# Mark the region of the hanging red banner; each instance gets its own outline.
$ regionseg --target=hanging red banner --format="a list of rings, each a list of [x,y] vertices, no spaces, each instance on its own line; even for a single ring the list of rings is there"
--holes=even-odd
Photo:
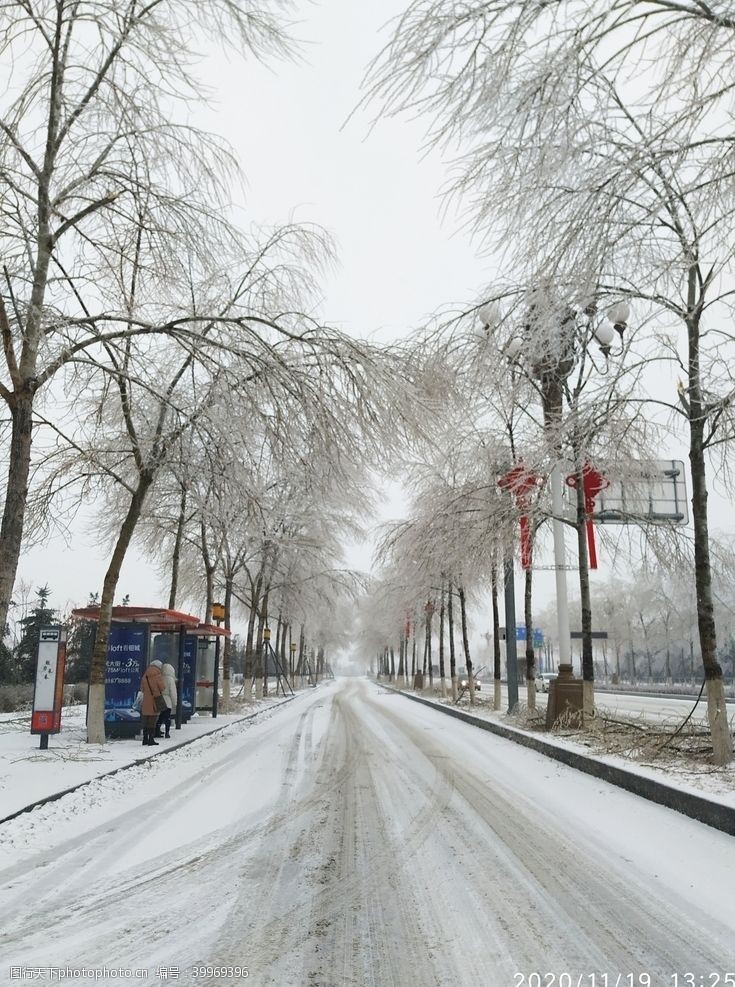
[[[609,479],[595,469],[589,462],[585,462],[582,469],[583,492],[585,504],[586,528],[590,569],[598,569],[598,564],[594,528],[592,517],[595,505],[595,501],[600,492],[610,485]],[[576,490],[578,486],[578,473],[573,473],[566,477],[566,484]]]
[[[512,494],[518,509],[522,512],[520,518],[521,544],[521,564],[523,569],[530,569],[532,562],[532,537],[529,517],[527,512],[531,502],[531,493],[539,484],[543,482],[543,478],[529,470],[520,462],[511,469],[497,481],[501,489]]]

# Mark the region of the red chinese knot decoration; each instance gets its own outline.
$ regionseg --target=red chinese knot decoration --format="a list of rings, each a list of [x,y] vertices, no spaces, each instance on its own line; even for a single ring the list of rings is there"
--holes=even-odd
[[[522,512],[520,518],[521,542],[521,564],[523,569],[531,568],[532,552],[530,524],[527,512],[531,501],[530,494],[544,479],[529,470],[520,462],[498,480],[498,484],[503,490],[512,494],[518,509]]]
[[[582,476],[585,505],[586,527],[590,569],[598,569],[598,563],[592,515],[594,511],[595,501],[599,494],[610,485],[609,479],[597,471],[589,462],[585,462],[582,469]],[[573,473],[566,477],[566,484],[575,490],[578,486],[578,473]]]

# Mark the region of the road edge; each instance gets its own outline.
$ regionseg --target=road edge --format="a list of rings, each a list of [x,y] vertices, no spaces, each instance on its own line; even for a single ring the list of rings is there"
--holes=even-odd
[[[735,837],[735,808],[692,793],[687,792],[609,764],[594,757],[548,743],[543,740],[511,727],[504,726],[455,708],[397,689],[382,682],[377,682],[381,688],[427,706],[528,748],[640,797],[664,806],[730,835]]]
[[[295,699],[294,695],[246,715],[207,732],[172,745],[167,745],[165,749],[143,757],[139,757],[128,763],[102,773],[61,791],[53,793],[31,803],[0,819],[0,826],[16,818],[41,806],[58,800],[103,778],[107,778],[157,758],[164,757],[174,751],[212,736],[241,723],[255,718],[265,713],[279,708]]]

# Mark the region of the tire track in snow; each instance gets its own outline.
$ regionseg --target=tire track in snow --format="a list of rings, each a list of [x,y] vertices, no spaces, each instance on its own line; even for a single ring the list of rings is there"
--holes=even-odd
[[[495,938],[500,941],[510,933],[514,951],[508,968],[496,974],[510,977],[515,971],[575,971],[582,973],[639,970],[668,979],[672,971],[685,970],[702,975],[728,962],[728,928],[715,926],[706,916],[688,916],[687,906],[642,885],[631,886],[629,873],[619,874],[610,862],[604,863],[597,847],[595,852],[571,838],[548,816],[541,827],[537,807],[483,778],[479,779],[453,760],[439,761],[439,769],[451,777],[458,796],[445,814],[444,835],[458,854],[467,856],[462,872],[477,887],[478,875],[492,874],[495,885],[503,889],[503,916],[496,916]],[[392,722],[427,757],[440,750],[430,737],[371,697],[368,704]],[[545,835],[543,847],[537,837],[540,827]]]

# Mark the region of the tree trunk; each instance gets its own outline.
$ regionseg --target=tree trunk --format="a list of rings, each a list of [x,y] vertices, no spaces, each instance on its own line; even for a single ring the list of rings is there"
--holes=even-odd
[[[206,593],[204,623],[209,625],[212,620],[212,614],[214,599],[214,576],[216,568],[216,560],[212,560],[209,550],[205,521],[202,519],[200,528],[201,534],[201,541],[202,559],[204,566],[205,581]]]
[[[175,609],[178,586],[178,581],[181,551],[186,516],[187,496],[187,488],[182,484],[181,491],[180,506],[171,564],[171,580],[168,607],[170,609]]]
[[[281,637],[280,652],[280,658],[281,666],[290,682],[292,690],[293,688],[293,675],[289,673],[289,668],[286,649],[286,638],[288,633],[289,643],[291,634],[290,627],[284,620]]]
[[[708,498],[704,441],[706,419],[700,379],[700,338],[699,315],[691,314],[687,321],[689,349],[688,360],[690,448],[690,460],[692,484],[692,514],[694,534],[695,580],[699,637],[705,678],[707,686],[708,717],[713,748],[713,760],[716,765],[724,766],[732,760],[732,740],[728,723],[722,670],[717,659],[717,647],[713,600],[708,525]],[[692,313],[697,287],[697,270],[693,266],[689,272],[689,312]]]
[[[29,389],[13,396],[9,409],[12,420],[12,425],[6,493],[0,536],[0,630],[4,630],[7,622],[8,611],[14,587],[21,549],[28,490],[29,470],[31,464],[33,396]]]
[[[262,683],[262,696],[268,696],[268,657],[267,648],[263,638],[263,633],[265,628],[268,624],[268,602],[270,585],[267,585],[263,593],[262,604],[258,618],[257,647],[258,666],[260,679]],[[257,680],[256,682],[256,697],[257,695]]]
[[[303,688],[304,684],[305,652],[305,626],[303,622],[300,625],[298,653],[299,657],[298,661],[298,665],[300,672],[301,679],[300,680],[301,687]]]
[[[454,629],[453,614],[453,589],[451,580],[448,585],[448,627],[450,658],[450,673],[452,697],[453,702],[457,701],[458,696],[455,655]]]
[[[432,635],[433,611],[433,604],[429,600],[429,608],[426,627],[427,631],[427,659],[429,683],[429,690],[433,696],[433,678]]]
[[[394,648],[392,644],[390,647],[390,663],[389,680],[394,682],[395,676],[395,657]]]
[[[594,665],[592,641],[592,614],[589,573],[589,561],[586,528],[586,512],[585,507],[583,467],[579,465],[576,476],[577,484],[576,492],[577,500],[577,521],[576,525],[578,548],[580,597],[581,601],[582,645],[583,715],[585,721],[594,714]]]
[[[264,678],[263,671],[264,666],[263,661],[263,655],[264,653],[262,636],[265,623],[263,609],[259,607],[256,618],[256,626],[254,648],[254,673],[255,695],[256,700],[263,698],[263,682]]]
[[[104,716],[106,667],[112,608],[122,565],[141,513],[143,504],[153,481],[153,475],[147,471],[140,475],[137,487],[131,498],[126,515],[123,521],[104,580],[100,603],[100,612],[90,670],[89,703],[87,717],[87,742],[103,744],[105,740]]]
[[[274,649],[275,654],[280,663],[280,650],[282,627],[282,622],[281,615],[279,612],[277,619],[277,625],[275,642]]]
[[[708,718],[713,747],[713,760],[716,765],[723,766],[732,761],[732,739],[729,730],[721,665],[717,660],[717,651],[709,544],[706,476],[703,443],[703,425],[695,421],[690,421],[691,440],[690,457],[692,480],[692,511],[694,530],[695,580],[699,637],[707,691]]]
[[[530,566],[525,572],[524,603],[524,618],[526,634],[526,672],[527,706],[529,710],[535,710],[536,706],[535,663],[535,653],[533,643],[532,587],[533,583],[533,571]]]
[[[439,670],[441,686],[441,695],[444,700],[447,696],[444,655],[445,606],[445,597],[444,582],[442,577],[441,589],[440,610],[439,637]]]
[[[253,681],[256,669],[254,658],[255,628],[259,607],[262,582],[262,575],[259,575],[255,582],[251,584],[251,593],[250,608],[246,641],[244,672],[245,696],[248,702],[252,700],[253,694]]]
[[[473,665],[470,654],[466,615],[466,603],[464,587],[461,584],[458,589],[460,604],[460,608],[462,639],[465,662],[468,679],[469,699],[470,705],[474,705],[475,699],[475,686],[473,669]]]
[[[224,638],[222,668],[223,693],[222,702],[222,712],[226,714],[229,712],[231,693],[231,663],[232,645],[231,638],[228,636]],[[233,594],[233,576],[228,573],[225,580],[224,609],[225,607],[224,627],[227,631],[231,631],[231,609]]]
[[[494,710],[500,710],[501,706],[501,659],[500,636],[499,611],[497,576],[497,568],[494,561],[491,568],[491,586],[493,633],[493,672],[494,694],[493,706]]]

